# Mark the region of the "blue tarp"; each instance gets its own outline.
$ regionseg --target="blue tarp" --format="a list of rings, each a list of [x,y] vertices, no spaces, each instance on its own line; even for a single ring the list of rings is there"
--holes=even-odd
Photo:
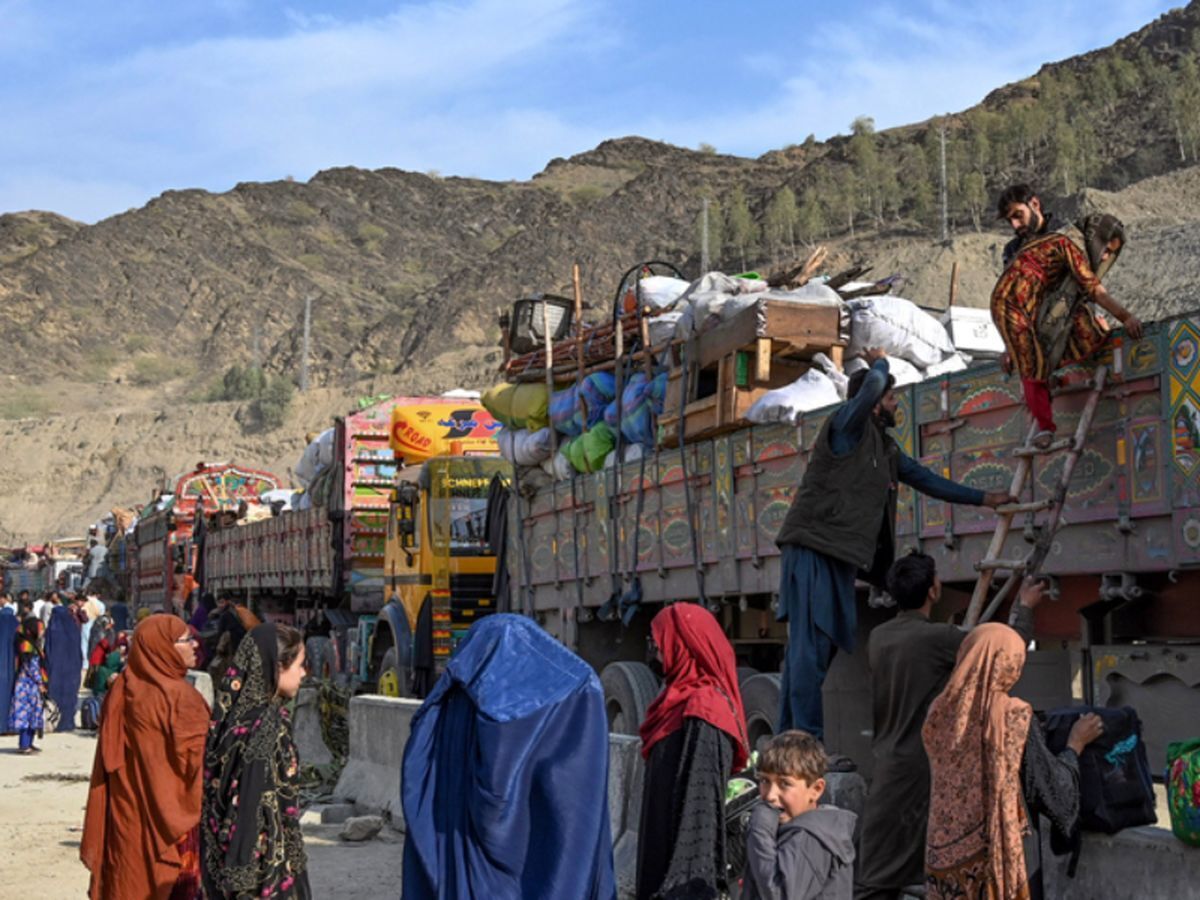
[[[530,620],[516,615],[493,614],[474,625],[415,717],[403,758],[401,798],[406,824],[402,896],[407,900],[560,900],[610,900],[616,896],[607,802],[607,723],[601,686],[593,670]]]

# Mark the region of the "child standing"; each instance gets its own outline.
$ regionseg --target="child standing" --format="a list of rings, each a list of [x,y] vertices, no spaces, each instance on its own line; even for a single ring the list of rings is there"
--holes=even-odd
[[[27,755],[41,749],[33,746],[35,734],[40,737],[44,727],[44,714],[43,693],[46,682],[40,645],[41,637],[41,622],[32,616],[25,620],[20,631],[16,634],[15,647],[18,675],[13,695],[11,709],[7,726],[9,731],[16,731],[19,736],[19,753]]]
[[[851,900],[853,895],[854,831],[856,816],[851,812],[818,803],[824,791],[828,758],[819,741],[805,732],[793,730],[775,736],[767,745],[756,768],[761,800],[752,811],[747,834],[747,857],[743,900]]]

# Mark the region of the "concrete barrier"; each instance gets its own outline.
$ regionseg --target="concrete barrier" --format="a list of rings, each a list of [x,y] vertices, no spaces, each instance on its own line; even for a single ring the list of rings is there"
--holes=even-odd
[[[393,827],[403,829],[403,815],[400,802],[401,767],[404,747],[409,736],[412,718],[421,705],[421,701],[370,695],[352,697],[349,706],[349,756],[334,791],[335,798],[353,801],[359,806],[386,811],[391,817]]]
[[[323,766],[333,763],[333,756],[324,741],[321,729],[321,719],[318,698],[318,689],[313,687],[302,687],[297,696],[293,721],[293,734],[300,760],[303,765]]]
[[[619,898],[631,898],[635,895],[638,835],[641,812],[644,772],[640,739],[630,735],[609,734],[608,801],[615,871]]]
[[[1128,829],[1115,835],[1085,834],[1076,874],[1073,879],[1066,877],[1068,857],[1055,857],[1050,853],[1048,828],[1043,829],[1043,865],[1045,896],[1073,900],[1172,900],[1183,897],[1195,896],[1200,878],[1200,848],[1186,847],[1165,828],[1147,826]]]

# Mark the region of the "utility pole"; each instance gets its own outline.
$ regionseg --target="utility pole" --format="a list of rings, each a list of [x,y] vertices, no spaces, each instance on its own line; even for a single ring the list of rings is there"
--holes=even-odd
[[[311,325],[311,308],[313,296],[311,292],[305,296],[305,304],[303,334],[303,342],[299,388],[302,393],[308,390]]]
[[[709,271],[709,198],[703,198],[702,214],[701,237],[701,267],[700,275],[702,276]]]
[[[949,243],[948,224],[948,194],[946,160],[946,129],[943,121],[940,127],[940,184],[941,240],[944,244]]]

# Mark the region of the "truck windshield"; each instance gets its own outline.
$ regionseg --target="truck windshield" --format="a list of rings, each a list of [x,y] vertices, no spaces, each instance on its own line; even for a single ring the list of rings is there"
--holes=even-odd
[[[430,524],[435,547],[446,548],[451,556],[472,556],[491,555],[486,533],[488,491],[493,476],[498,473],[507,478],[508,465],[501,460],[490,458],[457,458],[449,460],[433,460],[428,463],[431,481]]]

